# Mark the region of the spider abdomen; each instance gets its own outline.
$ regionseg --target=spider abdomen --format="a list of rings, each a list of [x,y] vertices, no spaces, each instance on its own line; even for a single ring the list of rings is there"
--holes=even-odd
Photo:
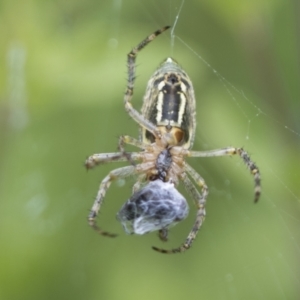
[[[188,149],[192,146],[194,138],[196,125],[195,116],[195,98],[192,84],[188,76],[179,66],[176,61],[171,58],[167,58],[153,75],[148,83],[144,99],[142,110],[143,115],[160,129],[161,133],[168,133],[172,135],[172,139],[170,139],[170,145],[181,145]],[[155,139],[154,135],[143,127],[142,132],[142,140],[147,143],[153,143]]]

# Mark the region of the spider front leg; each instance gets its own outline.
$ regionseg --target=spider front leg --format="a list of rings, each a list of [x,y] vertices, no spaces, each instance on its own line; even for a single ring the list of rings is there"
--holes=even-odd
[[[97,226],[96,222],[96,218],[100,210],[104,198],[107,191],[113,180],[127,177],[135,173],[136,169],[135,166],[127,166],[125,167],[119,168],[112,171],[103,179],[101,183],[95,200],[89,215],[88,218],[89,225],[100,234],[104,236],[113,237],[117,236],[115,234],[104,231]]]
[[[149,163],[145,162],[147,163],[143,163],[133,166],[128,166],[116,169],[112,171],[103,179],[101,183],[95,200],[89,215],[88,218],[89,225],[94,229],[100,234],[105,236],[114,237],[117,235],[104,231],[97,226],[96,222],[96,218],[99,212],[104,199],[105,195],[113,180],[125,178],[132,175],[140,175],[139,180],[145,177],[142,175],[154,167],[153,163]]]
[[[185,173],[181,174],[181,178],[185,187],[187,191],[195,201],[197,208],[196,220],[193,226],[184,243],[180,247],[169,250],[164,249],[155,247],[152,247],[152,249],[165,254],[170,254],[183,252],[189,249],[196,237],[196,236],[204,221],[206,212],[205,211],[205,207],[206,201],[208,194],[208,189],[205,183],[203,178],[193,169],[188,165],[186,163],[186,170],[201,188],[201,195],[199,192]],[[161,233],[158,234],[161,235]]]
[[[149,146],[138,140],[129,136],[125,135],[126,136],[120,136],[119,139],[118,148],[119,150],[128,161],[133,165],[135,165],[135,161],[134,163],[135,158],[133,154],[135,153],[126,152],[125,149],[125,145],[131,145],[141,149],[147,149]]]
[[[120,136],[119,141],[118,147],[120,151],[121,152],[110,153],[106,153],[94,154],[88,157],[85,162],[85,166],[87,169],[91,169],[100,164],[112,162],[115,162],[130,161],[132,165],[134,165],[136,160],[141,160],[142,156],[142,154],[137,152],[125,152],[124,146],[127,144],[135,146],[141,149],[146,149],[147,145],[129,136]]]
[[[254,178],[254,202],[256,203],[259,199],[261,192],[261,184],[260,186],[261,179],[259,170],[255,163],[252,161],[248,153],[242,148],[240,148],[228,147],[228,148],[212,150],[208,151],[187,151],[186,155],[190,157],[209,157],[224,156],[239,155],[242,159],[244,163],[250,171]]]
[[[122,152],[117,152],[113,153],[106,153],[94,154],[87,158],[85,162],[85,166],[87,170],[91,169],[98,165],[106,163],[127,161],[128,159],[126,158]],[[136,160],[140,160],[141,158],[141,153],[133,152],[131,153],[130,154],[130,159],[134,161]]]
[[[137,191],[141,189],[141,186],[142,184],[145,180],[146,176],[145,174],[141,174],[138,178],[134,185],[133,184],[132,191],[132,195],[137,192]]]
[[[141,141],[127,135],[123,135],[125,136],[120,136],[119,139],[118,147],[121,153],[125,152],[125,148],[124,147],[127,143],[127,145],[131,145],[141,149],[151,149],[151,147],[149,147],[149,144],[146,144],[142,142]]]
[[[125,108],[130,117],[134,120],[141,126],[145,128],[150,132],[154,134],[156,137],[160,137],[161,133],[153,123],[146,119],[136,110],[132,107],[131,101],[133,94],[135,78],[135,73],[136,65],[135,63],[137,54],[146,46],[159,35],[171,26],[166,26],[161,29],[156,31],[152,34],[147,37],[139,44],[130,51],[127,56],[127,67],[128,73],[127,88],[124,97],[124,102]]]

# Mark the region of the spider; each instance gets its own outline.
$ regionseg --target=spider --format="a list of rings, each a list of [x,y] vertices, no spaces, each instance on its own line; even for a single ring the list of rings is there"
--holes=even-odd
[[[133,95],[135,79],[136,59],[138,53],[159,35],[171,27],[166,26],[151,34],[130,51],[127,57],[128,78],[124,101],[125,109],[129,116],[140,126],[140,138],[136,139],[126,135],[119,138],[119,152],[94,154],[89,157],[85,163],[86,168],[90,169],[102,163],[128,161],[130,165],[112,170],[101,182],[97,195],[88,217],[89,225],[101,235],[112,237],[117,235],[102,230],[96,223],[96,218],[99,212],[106,193],[113,180],[127,177],[133,175],[137,175],[137,180],[132,189],[132,196],[123,206],[117,216],[127,233],[142,234],[153,231],[158,231],[159,238],[163,241],[167,241],[169,227],[184,219],[188,213],[188,208],[185,198],[177,191],[176,187],[181,181],[188,193],[194,201],[197,210],[195,222],[185,241],[179,247],[169,250],[153,247],[151,248],[161,253],[174,253],[183,252],[190,248],[205,218],[205,206],[208,195],[208,188],[204,180],[190,165],[185,162],[185,157],[209,157],[239,155],[254,178],[254,202],[258,201],[261,191],[259,170],[246,151],[242,148],[230,147],[207,151],[191,151],[195,139],[196,122],[196,108],[194,92],[192,83],[185,71],[171,57],[164,60],[148,82],[141,112],[139,112],[133,107],[131,102]],[[141,148],[140,152],[125,152],[125,144]],[[200,187],[200,193],[193,183],[192,180]]]

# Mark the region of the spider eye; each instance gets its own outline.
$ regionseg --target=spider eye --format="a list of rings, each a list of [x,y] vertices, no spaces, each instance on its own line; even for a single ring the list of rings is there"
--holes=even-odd
[[[131,234],[139,234],[141,235],[150,232],[167,228],[186,218],[188,214],[189,208],[186,200],[176,189],[172,183],[155,180],[157,181],[149,182],[144,188],[133,194],[131,198],[124,204],[117,215],[117,219],[121,222],[126,233]]]

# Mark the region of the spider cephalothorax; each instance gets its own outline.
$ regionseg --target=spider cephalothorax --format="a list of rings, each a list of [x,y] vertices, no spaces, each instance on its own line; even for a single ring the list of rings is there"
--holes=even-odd
[[[137,181],[133,186],[131,198],[124,204],[117,216],[127,233],[142,234],[157,230],[161,240],[166,241],[169,227],[184,219],[188,213],[188,208],[185,198],[177,191],[176,187],[181,180],[188,193],[194,201],[197,209],[195,222],[184,243],[177,248],[169,250],[153,247],[153,249],[162,253],[173,253],[182,252],[189,249],[205,218],[205,205],[208,194],[208,189],[203,178],[185,161],[185,157],[211,157],[218,156],[239,155],[254,177],[255,188],[254,202],[258,201],[260,194],[260,172],[245,150],[232,147],[207,151],[191,151],[194,141],[196,126],[196,105],[193,87],[191,80],[174,59],[168,58],[164,61],[150,79],[147,86],[141,113],[134,109],[131,103],[135,78],[135,61],[138,53],[157,36],[170,27],[166,26],[150,35],[138,45],[129,52],[127,61],[128,71],[128,83],[124,98],[125,109],[129,115],[140,127],[140,140],[127,136],[121,136],[119,142],[119,152],[94,154],[87,159],[85,164],[88,169],[102,163],[128,161],[131,165],[112,170],[102,181],[88,219],[91,226],[102,235],[109,236],[116,236],[114,234],[104,231],[97,226],[96,219],[100,209],[107,190],[113,180],[137,174]],[[124,147],[127,144],[141,148],[140,152],[125,152]],[[191,180],[191,179],[200,187],[200,193]]]

